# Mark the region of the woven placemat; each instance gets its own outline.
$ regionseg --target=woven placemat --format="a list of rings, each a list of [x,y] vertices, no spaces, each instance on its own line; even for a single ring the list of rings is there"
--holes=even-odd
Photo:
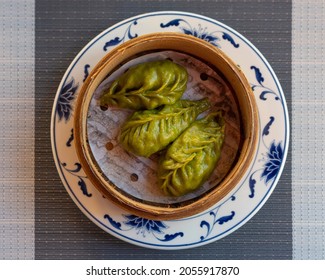
[[[32,259],[34,255],[34,122],[35,118],[34,111],[34,12],[34,0],[23,0],[21,1],[0,1],[0,79],[1,88],[0,99],[0,234],[0,259]]]
[[[324,125],[325,121],[324,106],[324,75],[325,71],[324,54],[325,32],[324,28],[325,10],[325,1],[317,1],[307,0],[305,1],[294,1],[293,10],[293,22],[292,26],[293,32],[292,50],[293,56],[292,62],[293,90],[292,111],[293,115],[292,124],[292,142],[293,158],[292,164],[293,188],[293,259],[325,259],[325,225],[324,152]]]

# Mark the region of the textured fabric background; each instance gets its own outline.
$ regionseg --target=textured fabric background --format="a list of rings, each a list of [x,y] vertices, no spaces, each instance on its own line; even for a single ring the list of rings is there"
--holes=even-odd
[[[10,1],[0,0],[0,82],[1,86],[0,99],[0,259],[30,259],[34,257],[34,122],[35,118],[34,109],[34,52],[35,32],[34,0]]]
[[[293,177],[292,187],[293,191],[293,258],[298,259],[325,259],[325,207],[324,198],[325,194],[324,179],[324,140],[325,134],[324,129],[325,119],[324,76],[325,72],[324,51],[325,32],[324,28],[325,10],[325,2],[321,0],[310,1],[295,1],[293,12],[293,60],[292,64],[293,84],[293,98],[292,102],[293,117],[292,121]]]
[[[36,0],[36,77],[35,106],[36,110],[35,125],[35,203],[35,258],[42,259],[209,259],[292,259],[291,174],[291,152],[278,186],[266,204],[256,216],[236,232],[221,240],[208,245],[193,249],[177,251],[162,251],[140,248],[116,239],[98,228],[82,214],[69,197],[58,177],[52,158],[49,130],[52,105],[58,85],[66,69],[83,46],[104,29],[124,19],[141,13],[162,10],[175,10],[199,13],[221,21],[237,30],[251,41],[266,57],[274,69],[282,85],[289,104],[291,100],[291,1],[273,1],[261,0],[239,1],[194,0],[182,1],[122,1],[114,0],[108,1],[84,0],[78,1]]]

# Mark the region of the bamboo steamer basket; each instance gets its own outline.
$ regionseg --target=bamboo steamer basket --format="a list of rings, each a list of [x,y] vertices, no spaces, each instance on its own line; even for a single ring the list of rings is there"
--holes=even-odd
[[[132,213],[145,218],[157,220],[167,220],[185,218],[199,213],[215,205],[227,196],[242,180],[251,165],[256,153],[259,131],[258,110],[252,90],[243,72],[230,58],[219,49],[207,42],[192,36],[178,33],[154,33],[136,38],[119,45],[106,55],[94,68],[81,88],[76,101],[74,131],[77,153],[83,168],[87,176],[94,185],[106,198]],[[121,189],[118,185],[113,183],[104,173],[92,153],[89,143],[87,128],[88,111],[92,97],[96,89],[105,78],[123,64],[133,58],[149,52],[156,52],[164,50],[177,51],[194,57],[208,64],[219,71],[231,86],[236,96],[241,119],[241,143],[235,163],[221,182],[207,192],[186,201],[174,203],[159,203],[147,201],[133,196]]]

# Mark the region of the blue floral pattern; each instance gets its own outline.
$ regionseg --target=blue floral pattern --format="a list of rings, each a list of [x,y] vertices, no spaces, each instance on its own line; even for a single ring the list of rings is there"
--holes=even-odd
[[[69,138],[66,142],[66,146],[69,147],[71,147],[72,143],[74,140],[74,130],[72,127],[70,137]]]
[[[113,39],[112,39],[105,43],[103,49],[105,52],[111,47],[117,46],[119,44],[123,42],[127,39],[132,39],[137,37],[139,35],[137,34],[132,35],[131,31],[131,27],[136,25],[138,24],[137,20],[134,20],[127,28],[123,36],[121,37],[116,37]]]
[[[126,221],[123,223],[128,226],[137,230],[138,230],[138,233],[142,233],[144,236],[146,232],[148,233],[152,232],[159,233],[163,233],[163,230],[167,228],[165,224],[163,222],[159,221],[151,220],[134,215],[125,215]]]
[[[89,71],[90,65],[88,64],[87,63],[84,67],[84,75],[83,82],[85,82],[85,81],[89,75]]]
[[[63,86],[61,90],[58,98],[56,110],[59,117],[60,122],[63,118],[67,121],[70,119],[72,110],[72,101],[75,99],[75,95],[78,88],[78,83],[76,86],[74,79],[72,78],[67,84]]]
[[[187,21],[183,19],[174,19],[166,23],[161,23],[160,26],[162,28],[168,28],[174,26],[179,27],[179,28],[184,34],[191,35],[206,41],[217,47],[221,48],[220,44],[217,43],[221,40],[220,39],[216,34],[221,33],[222,35],[222,39],[229,41],[235,48],[239,48],[239,44],[235,42],[231,35],[225,32],[218,31],[214,31],[212,32],[208,31],[207,27],[202,27],[200,23],[197,27],[190,26],[192,25]]]
[[[212,211],[209,213],[212,218],[212,222],[209,223],[208,221],[204,220],[201,221],[200,226],[201,228],[205,227],[207,231],[206,235],[202,235],[200,238],[201,241],[205,240],[212,232],[215,226],[218,225],[222,225],[230,221],[234,218],[235,214],[235,211],[230,211],[232,212],[228,215],[218,217],[218,212],[220,209],[220,207],[219,206],[216,210]]]
[[[136,230],[137,234],[141,234],[144,238],[147,234],[151,234],[158,240],[165,242],[171,241],[178,237],[184,237],[184,232],[178,232],[170,234],[166,234],[161,237],[160,235],[165,233],[164,232],[168,227],[164,222],[160,221],[147,219],[131,214],[123,215],[125,219],[123,222],[118,222],[113,219],[110,215],[106,214],[105,213],[104,217],[114,228],[121,231],[130,230]],[[125,229],[121,228],[123,223],[126,227]]]
[[[262,136],[266,136],[269,135],[270,131],[270,129],[275,120],[275,117],[274,116],[270,116],[270,120],[269,121],[265,126],[262,132]]]
[[[281,142],[275,145],[275,141],[273,138],[271,144],[266,144],[266,138],[270,135],[270,131],[276,120],[276,116],[270,116],[268,122],[264,126],[262,130],[262,142],[266,150],[267,150],[266,155],[261,159],[265,162],[264,167],[257,170],[253,171],[249,177],[249,188],[250,192],[248,196],[250,198],[255,198],[255,189],[257,181],[255,177],[256,173],[262,172],[261,175],[261,180],[264,180],[265,184],[267,184],[274,179],[275,179],[278,173],[283,162],[284,151]],[[265,79],[259,67],[253,65],[249,68],[254,71],[257,84],[251,83],[252,90],[259,94],[259,99],[264,102],[267,101],[267,95],[273,95],[275,100],[279,102],[280,98],[276,92],[270,88],[264,86]]]
[[[275,100],[280,100],[279,96],[275,93],[275,91],[271,89],[266,87],[263,85],[264,79],[264,78],[260,70],[257,66],[252,66],[249,68],[255,72],[255,77],[258,84],[251,84],[252,90],[255,91],[259,90],[260,93],[259,98],[264,101],[266,101],[267,100],[266,95],[268,95],[270,94],[275,96]]]
[[[283,156],[283,149],[281,143],[275,144],[275,142],[272,142],[272,143],[267,154],[267,160],[265,164],[264,165],[264,169],[262,174],[261,177],[265,179],[265,183],[267,184],[270,180],[274,179],[278,173],[282,164]]]
[[[91,196],[92,198],[92,194],[88,192],[86,183],[84,179],[88,177],[79,174],[82,169],[82,167],[80,163],[75,163],[75,168],[73,169],[67,168],[67,164],[64,162],[60,164],[62,165],[62,167],[69,173],[74,176],[78,178],[78,185],[83,194],[84,195],[90,198]]]
[[[261,180],[265,180],[264,181],[266,185],[271,181],[275,179],[279,172],[283,162],[283,158],[284,154],[283,148],[281,142],[277,144],[273,141],[267,151],[266,157],[263,158],[264,163],[263,168],[257,170],[253,172],[252,173],[249,178],[249,187],[250,191],[249,198],[254,198],[255,194],[255,186],[257,182],[255,178],[254,177],[256,173],[261,172],[262,172],[261,176]]]

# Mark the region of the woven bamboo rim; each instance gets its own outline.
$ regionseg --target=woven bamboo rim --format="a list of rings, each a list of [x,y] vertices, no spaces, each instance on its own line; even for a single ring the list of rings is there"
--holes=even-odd
[[[177,219],[191,216],[201,212],[211,207],[221,200],[232,190],[237,186],[251,165],[255,155],[257,147],[259,131],[258,112],[256,102],[250,86],[245,76],[237,65],[219,49],[205,41],[192,36],[176,33],[155,33],[148,35],[144,35],[126,42],[115,48],[98,63],[87,78],[80,91],[76,101],[74,131],[76,148],[79,159],[87,176],[98,190],[107,198],[131,213],[150,219],[161,220]],[[219,185],[196,199],[175,204],[163,205],[142,201],[127,194],[111,183],[101,171],[91,152],[87,137],[87,118],[89,105],[94,92],[103,79],[120,65],[142,52],[170,50],[186,53],[217,67],[231,85],[237,96],[241,113],[243,128],[243,141],[240,153],[236,164]]]

